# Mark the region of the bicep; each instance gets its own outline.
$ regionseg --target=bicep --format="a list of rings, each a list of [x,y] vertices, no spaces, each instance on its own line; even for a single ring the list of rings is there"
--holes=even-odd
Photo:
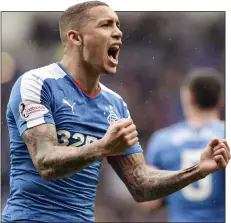
[[[22,137],[27,147],[33,162],[37,169],[38,168],[41,161],[51,149],[52,147],[53,146],[58,144],[58,143],[55,125],[51,124],[42,124],[37,126],[36,126],[26,130],[23,134]]]

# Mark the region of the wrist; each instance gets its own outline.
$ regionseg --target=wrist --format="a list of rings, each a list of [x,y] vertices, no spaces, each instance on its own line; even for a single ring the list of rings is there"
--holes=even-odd
[[[204,170],[203,166],[201,163],[198,165],[199,175],[200,179],[202,179],[209,175],[210,173]]]
[[[103,157],[108,157],[106,156],[110,155],[110,150],[108,148],[106,143],[104,139],[103,138],[97,141],[98,145],[98,148],[101,153]]]

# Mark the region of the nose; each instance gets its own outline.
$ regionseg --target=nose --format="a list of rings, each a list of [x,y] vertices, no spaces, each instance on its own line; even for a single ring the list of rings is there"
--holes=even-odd
[[[117,27],[116,27],[112,34],[112,37],[116,39],[117,40],[123,39],[122,38],[123,34],[121,30]]]

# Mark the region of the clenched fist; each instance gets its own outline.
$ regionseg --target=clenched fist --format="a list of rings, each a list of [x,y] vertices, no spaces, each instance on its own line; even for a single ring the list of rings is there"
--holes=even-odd
[[[201,155],[199,166],[200,171],[202,175],[204,177],[211,173],[213,173],[222,169],[226,168],[227,164],[229,163],[230,157],[230,149],[226,140],[220,140],[216,138],[214,140],[213,138],[204,150]]]
[[[122,119],[113,123],[112,123],[104,137],[101,140],[105,149],[106,149],[109,155],[118,155],[123,153],[132,146],[138,142],[136,127],[133,122],[132,119]]]

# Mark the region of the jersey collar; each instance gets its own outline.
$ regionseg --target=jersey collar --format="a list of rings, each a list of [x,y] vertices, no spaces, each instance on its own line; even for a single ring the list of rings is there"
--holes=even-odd
[[[58,62],[56,64],[60,67],[65,74],[69,76],[81,91],[85,94],[92,99],[96,97],[101,92],[101,88],[99,84],[99,86],[97,90],[95,90],[97,91],[91,94],[88,93],[85,88],[70,75],[62,65]]]

